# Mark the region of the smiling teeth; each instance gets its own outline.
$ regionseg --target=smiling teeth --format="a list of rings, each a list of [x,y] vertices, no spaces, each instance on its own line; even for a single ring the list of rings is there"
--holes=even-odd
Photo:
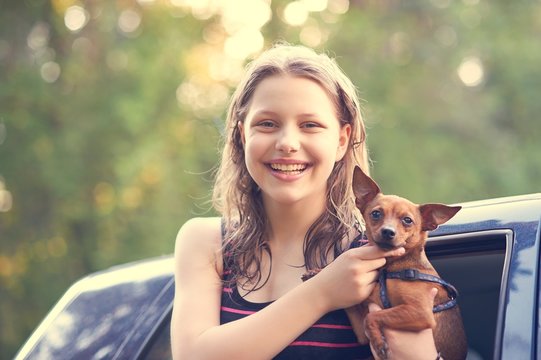
[[[283,171],[284,172],[295,172],[302,171],[306,169],[306,165],[302,164],[272,164],[270,165],[273,170]]]

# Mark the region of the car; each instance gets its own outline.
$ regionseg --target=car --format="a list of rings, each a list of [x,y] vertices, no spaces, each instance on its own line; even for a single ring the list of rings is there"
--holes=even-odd
[[[426,248],[427,254],[442,277],[459,290],[458,302],[462,313],[470,350],[467,357],[471,359],[541,359],[541,324],[540,247],[541,193],[463,203],[463,208],[451,221],[430,233]],[[171,255],[114,267],[88,276],[75,283],[57,303],[18,352],[15,359],[171,359],[169,330],[174,292],[173,259]]]

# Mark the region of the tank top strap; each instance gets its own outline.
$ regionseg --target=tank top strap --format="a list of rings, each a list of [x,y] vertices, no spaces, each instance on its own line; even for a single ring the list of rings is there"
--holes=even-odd
[[[231,271],[233,263],[231,246],[230,242],[226,242],[226,227],[224,218],[222,216],[221,221],[221,234],[222,256],[223,269],[222,280],[227,282],[231,277]]]

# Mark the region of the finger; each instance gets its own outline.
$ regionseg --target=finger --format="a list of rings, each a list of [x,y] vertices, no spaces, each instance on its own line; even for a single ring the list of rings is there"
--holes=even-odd
[[[379,272],[376,267],[376,269],[368,271],[365,276],[369,279],[368,284],[368,285],[377,283],[379,278]]]
[[[371,260],[393,256],[399,256],[405,254],[405,249],[402,247],[388,251],[384,251],[377,246],[369,245],[365,245],[365,246],[348,250],[352,254],[360,259],[367,260]]]
[[[368,304],[368,308],[369,312],[374,312],[382,310],[382,308],[378,305],[375,303],[371,302]]]
[[[377,274],[378,276],[377,270],[384,266],[386,263],[386,259],[384,258],[375,258],[377,259],[369,260],[362,260],[358,263],[360,263],[360,270],[361,268],[363,272],[375,272],[375,275],[377,279]]]

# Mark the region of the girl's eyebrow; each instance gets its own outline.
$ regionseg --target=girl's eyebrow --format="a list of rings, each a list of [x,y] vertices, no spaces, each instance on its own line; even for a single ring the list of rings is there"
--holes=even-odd
[[[314,113],[303,113],[298,116],[300,118],[316,118],[321,117],[318,114]]]
[[[279,115],[275,112],[270,110],[266,110],[262,109],[264,110],[256,110],[258,111],[254,112],[253,117],[260,116],[275,116]]]
[[[275,116],[280,115],[276,112],[271,110],[266,110],[262,109],[264,110],[258,110],[254,112],[254,116],[268,115]],[[297,115],[298,118],[309,118],[318,117],[319,115],[315,113],[302,113]]]

